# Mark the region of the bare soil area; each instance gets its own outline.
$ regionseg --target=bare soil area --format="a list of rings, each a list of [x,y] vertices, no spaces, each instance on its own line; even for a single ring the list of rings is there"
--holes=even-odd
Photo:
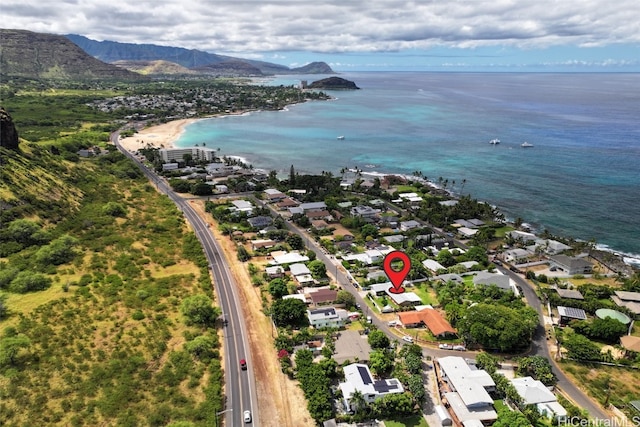
[[[252,368],[255,375],[259,408],[260,425],[269,426],[313,427],[315,423],[307,411],[307,403],[302,391],[294,380],[292,381],[281,371],[273,341],[274,331],[269,319],[262,313],[262,302],[259,288],[253,287],[245,264],[237,260],[235,245],[227,236],[223,236],[218,230],[218,225],[212,217],[204,209],[204,201],[195,200],[190,203],[204,220],[211,225],[210,229],[222,247],[228,264],[239,287],[242,305],[249,337],[253,364]]]

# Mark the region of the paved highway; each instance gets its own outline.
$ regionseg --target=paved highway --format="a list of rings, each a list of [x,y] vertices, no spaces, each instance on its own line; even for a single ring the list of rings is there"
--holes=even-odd
[[[225,401],[223,410],[216,415],[216,419],[224,417],[226,427],[240,426],[244,424],[243,414],[246,409],[252,412],[253,426],[259,426],[255,379],[243,311],[240,302],[238,286],[229,269],[223,253],[215,239],[207,223],[198,214],[188,201],[173,192],[167,182],[148,169],[137,158],[119,145],[119,133],[115,132],[111,138],[115,146],[137,164],[149,180],[154,183],[159,192],[168,196],[183,213],[201,243],[210,267],[219,304],[223,313],[224,356],[225,362],[224,368],[225,376]],[[246,371],[241,370],[239,360],[245,359],[249,367]]]

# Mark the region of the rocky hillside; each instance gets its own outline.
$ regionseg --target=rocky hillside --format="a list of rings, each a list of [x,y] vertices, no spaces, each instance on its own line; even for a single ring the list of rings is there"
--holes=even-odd
[[[323,79],[310,83],[306,88],[315,89],[340,90],[355,90],[359,89],[354,82],[342,78],[336,77],[331,77],[329,78]]]
[[[57,35],[37,33],[23,30],[0,29],[0,74],[4,77],[14,76],[19,77],[55,79],[140,79],[141,76],[124,69],[103,62],[89,55],[65,37]]]
[[[191,75],[198,74],[198,72],[187,68],[173,62],[161,60],[121,60],[113,62],[113,65],[144,75]]]

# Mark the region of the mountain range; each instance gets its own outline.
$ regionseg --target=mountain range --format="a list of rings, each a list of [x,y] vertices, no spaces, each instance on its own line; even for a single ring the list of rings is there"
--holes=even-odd
[[[200,75],[220,77],[250,77],[283,74],[334,74],[333,70],[325,62],[314,62],[298,68],[292,68],[279,64],[220,55],[199,50],[149,44],[122,43],[110,41],[96,41],[80,35],[70,34],[66,36],[33,32],[24,30],[0,29],[0,75],[5,76],[61,79],[68,78],[91,79],[101,78],[124,79],[138,79],[153,75]]]

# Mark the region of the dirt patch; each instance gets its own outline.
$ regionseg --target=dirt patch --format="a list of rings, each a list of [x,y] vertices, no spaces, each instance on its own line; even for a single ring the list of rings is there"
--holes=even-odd
[[[211,230],[223,249],[227,262],[233,275],[239,286],[241,302],[245,317],[253,364],[252,368],[255,376],[259,409],[260,424],[264,426],[274,426],[311,427],[316,425],[307,410],[307,403],[302,391],[295,382],[290,380],[281,371],[273,342],[275,332],[269,320],[262,312],[262,302],[259,288],[253,286],[245,264],[238,261],[236,255],[235,243],[218,231],[217,224],[209,214],[204,211],[204,201],[192,201],[192,206],[206,222],[211,224]]]

